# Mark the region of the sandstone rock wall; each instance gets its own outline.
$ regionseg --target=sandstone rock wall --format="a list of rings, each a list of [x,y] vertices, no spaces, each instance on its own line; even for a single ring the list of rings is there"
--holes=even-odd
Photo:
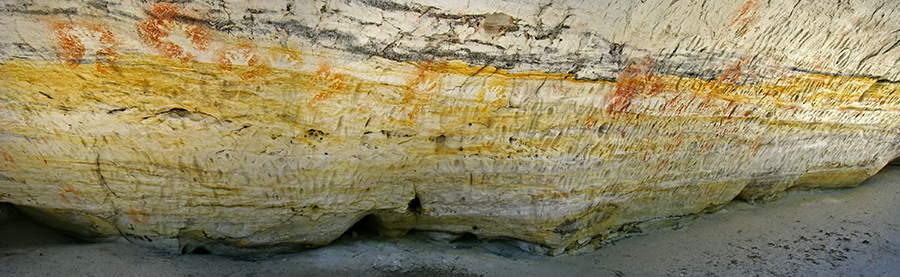
[[[487,1],[483,2],[355,0],[341,1],[157,1],[4,1],[0,25],[0,201],[12,203],[49,225],[97,239],[120,237],[178,252],[202,245],[216,253],[239,253],[264,246],[273,251],[328,244],[361,219],[384,235],[401,235],[412,229],[514,238],[542,245],[557,252],[609,238],[637,223],[712,210],[736,197],[750,200],[767,199],[790,187],[836,187],[856,185],[900,153],[900,32],[900,4],[889,1],[822,2],[744,1]]]

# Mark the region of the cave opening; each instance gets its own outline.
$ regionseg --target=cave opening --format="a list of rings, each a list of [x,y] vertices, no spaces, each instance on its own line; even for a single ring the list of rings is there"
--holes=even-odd
[[[182,254],[189,255],[207,255],[212,253],[205,247],[201,246],[195,246],[188,244],[189,245],[185,245],[182,249]]]
[[[379,236],[377,229],[379,222],[377,216],[370,214],[363,217],[355,223],[343,233],[340,237],[340,239],[345,240],[357,240],[373,238]]]

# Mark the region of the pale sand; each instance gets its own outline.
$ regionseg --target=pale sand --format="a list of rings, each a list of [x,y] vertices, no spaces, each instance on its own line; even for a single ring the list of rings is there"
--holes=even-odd
[[[354,239],[350,235],[330,246],[298,253],[254,260],[244,260],[212,255],[176,255],[156,252],[124,242],[100,243],[80,243],[39,226],[24,217],[0,224],[0,276],[431,276],[682,276],[900,276],[900,167],[892,166],[884,169],[857,188],[825,191],[794,191],[772,203],[751,205],[742,201],[734,201],[718,212],[700,216],[693,220],[682,220],[675,228],[643,233],[605,245],[599,250],[554,257],[532,255],[520,250],[510,242],[482,242],[472,238],[451,243],[433,242],[416,233],[399,239],[382,239],[363,233]]]

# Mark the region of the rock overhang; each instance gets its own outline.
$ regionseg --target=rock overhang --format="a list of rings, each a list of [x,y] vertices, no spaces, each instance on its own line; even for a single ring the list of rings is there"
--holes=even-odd
[[[856,185],[896,156],[898,104],[896,30],[889,19],[897,7],[858,5],[831,12],[824,3],[797,4],[791,12],[755,1],[710,4],[655,2],[618,3],[602,10],[591,3],[520,3],[515,7],[492,2],[463,8],[450,3],[404,3],[384,1],[304,2],[143,3],[123,1],[97,5],[43,2],[30,6],[7,5],[10,19],[1,26],[5,35],[3,63],[3,164],[0,201],[14,203],[46,224],[95,238],[121,238],[187,253],[200,246],[215,253],[238,253],[261,247],[288,249],[326,245],[364,217],[383,235],[401,235],[412,229],[514,238],[547,246],[555,253],[615,236],[622,226],[712,210],[737,197],[750,200],[767,199],[790,187],[835,187]],[[680,10],[707,17],[672,27],[673,17],[637,17]],[[828,12],[832,21],[817,17]]]

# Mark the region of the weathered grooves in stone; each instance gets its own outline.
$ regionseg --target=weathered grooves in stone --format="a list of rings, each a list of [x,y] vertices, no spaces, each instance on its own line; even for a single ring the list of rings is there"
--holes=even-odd
[[[315,245],[327,243],[364,214],[378,214],[385,228],[439,230],[512,237],[562,248],[614,226],[669,215],[690,214],[728,201],[746,187],[745,195],[766,196],[784,189],[788,185],[824,174],[848,176],[851,180],[824,179],[838,185],[851,184],[876,171],[887,158],[872,158],[875,153],[896,152],[895,134],[883,131],[896,128],[891,113],[877,110],[897,110],[896,86],[864,79],[849,79],[834,85],[859,82],[858,89],[844,88],[844,98],[834,98],[821,90],[807,95],[805,82],[834,78],[812,75],[773,83],[800,83],[789,87],[734,87],[726,83],[655,76],[651,83],[663,85],[661,91],[639,91],[622,111],[610,110],[600,101],[561,102],[553,91],[566,92],[568,98],[590,97],[623,87],[621,83],[566,81],[564,76],[528,74],[522,75],[449,64],[430,70],[428,66],[408,68],[408,77],[453,88],[468,83],[466,90],[437,90],[427,99],[388,96],[403,88],[356,80],[345,74],[345,87],[319,103],[315,97],[331,86],[323,73],[270,70],[268,75],[242,81],[230,73],[197,63],[189,68],[149,66],[173,61],[142,58],[120,61],[117,74],[97,75],[92,67],[68,68],[51,65],[8,63],[2,67],[11,91],[3,97],[7,112],[17,110],[11,103],[50,107],[39,118],[57,118],[74,125],[47,122],[22,114],[7,116],[3,123],[32,139],[5,139],[4,152],[16,158],[10,178],[47,189],[27,190],[20,186],[4,199],[38,201],[24,204],[66,210],[103,199],[91,212],[128,233],[140,237],[178,237],[183,230],[203,230],[209,238],[246,246],[299,242]],[[79,166],[64,162],[80,155],[98,163],[82,170],[98,171],[96,175],[79,177]],[[414,220],[404,219],[409,201],[417,197],[422,205]],[[92,115],[92,107],[131,107],[111,115]],[[326,226],[331,234],[314,240],[298,239]],[[820,109],[791,108],[793,99],[820,105]],[[32,176],[30,163],[38,173],[48,165],[61,175]],[[71,84],[76,75],[102,77],[96,81]],[[736,97],[772,103],[747,105],[731,102]],[[671,98],[669,107],[654,107],[653,97]],[[54,87],[54,100],[48,99],[37,92],[42,87]],[[768,180],[793,180],[778,188],[757,181]],[[314,116],[328,110],[342,110],[340,118]],[[809,156],[835,157],[841,160],[804,161]],[[504,92],[503,102],[479,100]],[[533,96],[536,87],[555,87],[539,96]],[[691,91],[669,91],[678,81]],[[809,114],[822,119],[819,123],[803,121]],[[670,207],[658,194],[681,203]],[[104,83],[115,84],[115,93],[106,92]],[[771,96],[752,94],[765,91],[782,91]],[[865,174],[847,175],[847,166]],[[29,117],[34,127],[18,125]],[[861,109],[839,110],[850,105],[859,105]],[[499,91],[491,84],[509,84]],[[358,111],[341,107],[371,107]],[[210,116],[193,118],[198,111]],[[250,226],[257,232],[239,231]],[[844,145],[833,150],[825,145]]]
[[[66,19],[7,9],[11,21],[1,21],[3,62],[0,66],[0,201],[14,203],[51,225],[92,237],[124,237],[179,252],[202,247],[214,253],[239,253],[241,247],[304,247],[328,244],[361,219],[385,235],[401,235],[411,229],[514,238],[544,245],[558,251],[613,237],[623,226],[712,210],[736,197],[765,200],[788,188],[853,186],[900,153],[900,86],[896,81],[895,22],[875,16],[895,14],[888,2],[873,12],[835,13],[831,18],[868,18],[844,28],[812,17],[828,12],[825,4],[798,5],[791,13],[753,1],[704,7],[678,0],[669,8],[703,14],[719,13],[729,18],[684,20],[682,28],[709,25],[710,36],[688,36],[664,19],[668,32],[630,26],[650,24],[637,15],[656,15],[669,1],[610,5],[602,10],[594,3],[490,3],[462,7],[381,1],[279,2],[187,2],[182,4],[123,2],[105,6],[38,2],[34,10],[77,8],[78,14]],[[780,47],[792,40],[814,40],[834,30],[854,30],[853,25],[869,29],[832,38],[813,54],[800,46]],[[812,19],[798,26],[768,22],[768,17]],[[628,10],[627,24],[614,20],[617,9]],[[851,44],[851,39],[868,37],[877,44]],[[844,53],[831,47],[850,47],[868,54]],[[130,16],[103,19],[111,10]]]
[[[269,1],[253,4],[186,1],[197,10],[207,10],[206,14],[178,15],[175,19],[194,24],[200,24],[238,37],[267,40],[284,35],[298,36],[320,46],[361,54],[366,57],[378,56],[397,61],[427,61],[439,59],[461,60],[473,65],[486,65],[518,71],[537,70],[550,73],[571,73],[577,78],[615,80],[628,64],[652,60],[654,73],[699,78],[711,80],[737,68],[744,73],[743,79],[733,81],[742,82],[800,72],[826,72],[840,76],[855,76],[899,80],[900,36],[886,25],[896,10],[895,3],[856,6],[843,14],[834,14],[835,7],[821,3],[790,3],[792,13],[771,12],[780,8],[777,3],[770,3],[767,9],[756,0],[740,6],[721,26],[706,22],[712,38],[700,36],[680,37],[656,30],[660,28],[673,29],[672,25],[663,26],[658,22],[647,32],[650,37],[671,35],[674,42],[658,49],[627,42],[635,36],[618,39],[582,25],[599,23],[593,17],[611,17],[610,25],[619,27],[623,14],[627,29],[631,21],[643,20],[643,24],[654,23],[652,15],[681,9],[704,14],[716,9],[725,10],[735,3],[710,3],[713,7],[703,7],[701,3],[654,1],[643,3],[602,3],[532,2],[526,4],[533,12],[520,8],[511,28],[495,33],[486,31],[483,25],[487,13],[459,14],[451,9],[416,3],[406,4],[387,1],[354,1],[345,2],[314,2]],[[843,51],[815,61],[800,60],[784,63],[786,53],[806,57],[805,53],[794,53],[811,47],[812,51],[835,48],[857,49],[861,54]],[[725,43],[728,39],[749,41],[754,33],[758,36],[759,50],[786,52],[782,54],[747,54]],[[872,34],[885,35],[882,44],[872,42],[866,35],[839,24],[851,20],[865,28],[882,30]],[[74,7],[45,7],[41,9],[28,9],[7,3],[7,12],[37,13],[46,10],[74,10]],[[800,41],[797,49],[784,48],[770,38]],[[765,29],[752,32],[736,27],[752,22]],[[779,18],[758,22],[763,12],[768,12]],[[635,19],[631,12],[644,12],[648,18]],[[889,65],[875,71],[866,63]],[[134,18],[146,16],[147,10],[126,16]],[[583,10],[578,6],[604,7],[603,10]],[[717,44],[701,44],[704,39],[719,40]],[[801,24],[786,24],[793,20],[809,20]],[[822,20],[817,17],[838,18],[842,20]],[[461,39],[462,31],[472,32]],[[583,28],[571,28],[571,24],[579,24]],[[861,11],[875,8],[870,14]],[[728,34],[733,29],[739,29],[738,33]]]

